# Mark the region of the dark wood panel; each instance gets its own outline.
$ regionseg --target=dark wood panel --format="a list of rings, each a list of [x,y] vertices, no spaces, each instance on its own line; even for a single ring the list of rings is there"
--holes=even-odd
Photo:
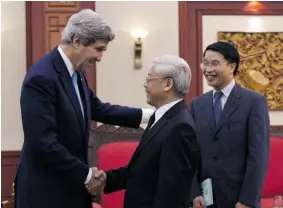
[[[279,125],[275,126],[271,126],[270,128],[270,132],[271,136],[278,136],[283,138],[283,125]]]
[[[200,69],[200,65],[202,57],[202,15],[254,15],[255,13],[243,10],[249,2],[243,2],[245,1],[237,2],[226,1],[224,5],[222,1],[215,2],[193,1],[183,1],[179,3],[179,52],[181,57],[187,61],[191,68],[193,77],[189,94],[186,98],[188,104],[195,97],[203,93],[203,89],[202,84],[203,78],[202,73]],[[257,15],[283,15],[283,2],[261,2],[264,6],[267,9],[255,14]]]
[[[12,187],[12,185],[14,181],[16,173],[17,166],[19,162],[20,152],[21,151],[1,151],[1,201],[9,200],[12,203],[9,203],[7,207],[13,207],[13,202],[12,204],[13,199],[12,192],[13,192]]]

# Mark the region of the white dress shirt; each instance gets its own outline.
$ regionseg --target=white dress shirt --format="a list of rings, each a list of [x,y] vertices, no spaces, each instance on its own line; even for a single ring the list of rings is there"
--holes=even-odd
[[[235,85],[235,80],[233,79],[226,87],[221,90],[223,94],[220,99],[221,99],[221,105],[222,109],[223,109],[231,92]],[[213,89],[213,98],[214,96],[214,95],[216,91],[217,90]],[[213,101],[214,103],[214,98]]]
[[[72,78],[73,75],[75,71],[73,65],[66,55],[63,51],[61,47],[62,46],[58,46],[58,50],[67,68],[71,78]],[[153,114],[154,110],[152,109],[142,109],[142,118],[141,123],[147,123],[151,115]],[[89,172],[85,181],[85,184],[87,184],[90,180],[92,176],[92,171],[90,167]],[[83,112],[82,102],[80,96],[79,97],[79,101]]]
[[[162,106],[155,111],[155,120],[151,127],[150,126],[150,130],[158,121],[167,111],[183,99],[178,99],[180,100],[176,100],[172,102],[166,104]]]

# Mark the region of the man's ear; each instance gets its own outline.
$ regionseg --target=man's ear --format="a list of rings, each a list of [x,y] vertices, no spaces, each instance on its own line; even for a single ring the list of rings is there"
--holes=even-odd
[[[164,89],[164,91],[168,92],[169,91],[173,88],[174,83],[172,79],[171,78],[167,78],[166,81],[166,85]]]
[[[230,63],[230,74],[233,74],[236,68],[236,63],[232,63],[231,65]]]
[[[79,36],[74,36],[72,40],[72,45],[73,43],[74,48],[76,48],[76,49],[80,47],[81,43],[79,38],[77,37]]]

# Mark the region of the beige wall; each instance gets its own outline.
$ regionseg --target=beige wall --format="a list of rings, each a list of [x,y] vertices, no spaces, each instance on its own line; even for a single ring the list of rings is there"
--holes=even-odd
[[[20,101],[20,92],[21,86],[26,70],[26,53],[25,20],[25,2],[1,2],[1,74],[1,144],[1,150],[17,150],[22,148],[23,136],[19,103]]]
[[[213,15],[211,16],[207,15],[203,17],[203,50],[210,44],[217,41],[217,31],[231,31],[253,32],[257,31],[266,32],[274,32],[283,31],[283,16],[238,16],[240,15],[234,16],[224,16],[218,15],[220,16]],[[270,111],[270,121],[271,125],[283,125],[283,111]],[[211,89],[206,83],[205,79],[203,77],[203,91],[206,92]]]
[[[97,79],[97,95],[104,101],[108,101],[113,103],[122,104],[133,106],[145,107],[149,107],[145,101],[145,94],[143,86],[144,82],[152,61],[154,57],[166,53],[174,54],[178,55],[178,2],[116,2],[98,1],[96,4],[96,11],[107,19],[108,23],[114,27],[116,35],[116,39],[110,44],[107,52],[106,52],[102,62],[97,64],[97,75],[100,79]],[[148,34],[144,41],[143,48],[143,69],[133,69],[133,53],[134,41],[129,32],[137,27],[141,27],[147,30]]]

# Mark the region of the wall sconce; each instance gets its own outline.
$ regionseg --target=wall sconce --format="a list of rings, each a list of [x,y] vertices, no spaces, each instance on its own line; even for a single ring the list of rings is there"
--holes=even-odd
[[[249,12],[256,14],[258,13],[265,12],[266,10],[265,6],[260,2],[258,1],[251,1],[247,3],[243,9],[244,11]]]
[[[144,30],[133,30],[131,33],[132,37],[135,39],[134,50],[134,68],[137,69],[141,68],[142,66],[142,46],[144,38],[146,37],[148,32]]]

